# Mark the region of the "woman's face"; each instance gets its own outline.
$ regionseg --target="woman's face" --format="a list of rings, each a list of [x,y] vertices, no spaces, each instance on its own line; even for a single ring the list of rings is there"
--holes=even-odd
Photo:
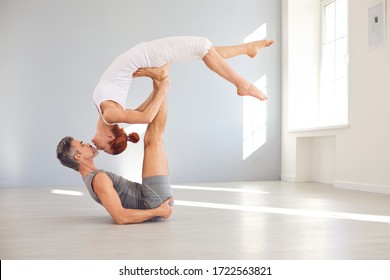
[[[97,132],[95,136],[93,137],[92,141],[95,146],[96,146],[97,150],[102,150],[107,153],[112,154],[111,147],[109,144],[113,139],[113,137],[111,136],[104,135],[98,132]]]

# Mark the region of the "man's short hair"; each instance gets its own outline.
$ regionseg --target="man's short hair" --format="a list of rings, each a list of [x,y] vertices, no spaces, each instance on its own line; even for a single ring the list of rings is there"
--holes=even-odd
[[[65,166],[73,169],[77,171],[79,170],[79,163],[76,161],[74,157],[77,151],[76,148],[71,145],[71,144],[74,139],[73,137],[66,136],[59,143],[57,147],[57,157],[61,163],[61,164]]]

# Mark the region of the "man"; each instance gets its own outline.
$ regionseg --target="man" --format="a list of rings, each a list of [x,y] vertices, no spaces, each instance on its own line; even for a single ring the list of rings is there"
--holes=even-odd
[[[142,174],[142,184],[132,182],[116,174],[96,168],[93,159],[99,153],[92,145],[84,143],[71,137],[66,137],[61,140],[57,147],[57,157],[62,164],[79,172],[83,179],[92,198],[96,201],[104,206],[117,224],[128,224],[137,223],[160,218],[169,218],[173,210],[173,200],[171,188],[168,175],[168,166],[164,150],[163,141],[163,135],[165,128],[167,117],[167,105],[165,97],[156,116],[152,122],[148,124],[144,139],[144,156]],[[153,91],[152,96],[157,93],[163,91],[166,95],[169,85],[169,78],[161,80],[153,80]]]

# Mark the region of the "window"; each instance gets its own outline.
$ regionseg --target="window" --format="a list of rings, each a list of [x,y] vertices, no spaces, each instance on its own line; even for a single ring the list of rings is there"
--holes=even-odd
[[[267,142],[267,103],[245,95],[243,98],[243,160],[245,160]],[[265,23],[246,37],[243,41],[245,43],[253,41],[265,39],[267,34],[267,27]],[[267,94],[267,75],[265,73],[253,84]]]
[[[251,155],[255,152],[262,146],[266,143],[267,139],[267,103],[254,98],[248,96],[244,96],[243,99],[243,160],[247,159]],[[267,78],[264,74],[256,83],[255,81],[255,86],[262,89],[266,95],[266,90]]]
[[[348,120],[348,0],[322,0],[322,21],[321,56],[320,86],[319,105],[319,126],[330,126],[347,124]]]

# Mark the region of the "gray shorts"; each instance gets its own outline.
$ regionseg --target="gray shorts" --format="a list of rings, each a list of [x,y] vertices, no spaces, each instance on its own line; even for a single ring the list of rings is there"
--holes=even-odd
[[[142,192],[145,205],[146,209],[151,209],[159,207],[164,201],[173,196],[170,181],[168,176],[153,176],[149,177],[143,178],[142,187]],[[173,207],[173,202],[169,204]]]

